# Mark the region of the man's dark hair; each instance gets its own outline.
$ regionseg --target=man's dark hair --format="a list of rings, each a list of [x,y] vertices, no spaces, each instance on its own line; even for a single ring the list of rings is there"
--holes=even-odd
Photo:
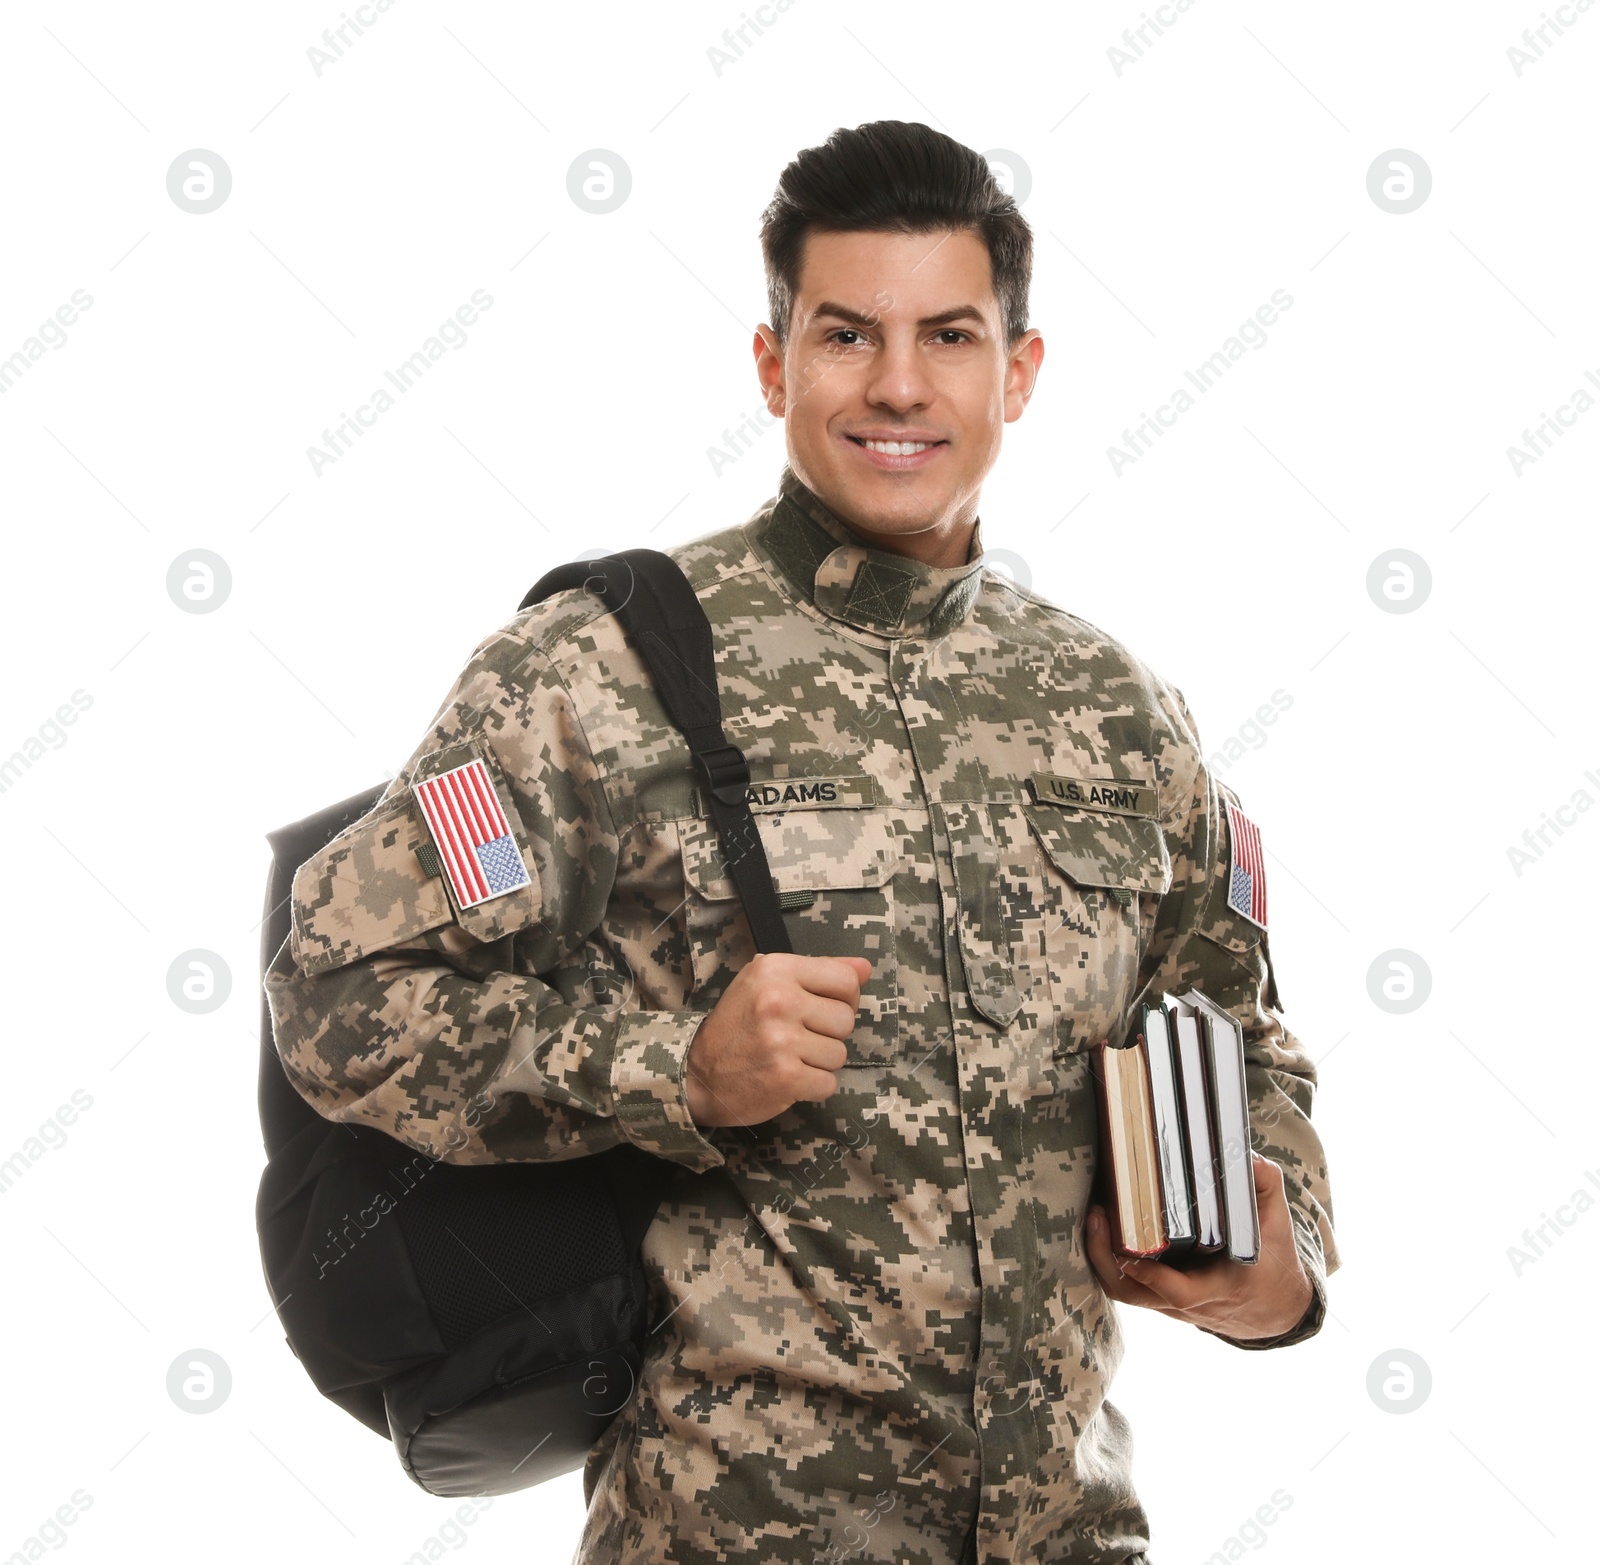
[[[1026,331],[1032,255],[1032,230],[980,154],[919,122],[880,121],[835,130],[823,145],[803,150],[782,172],[776,194],[763,215],[761,232],[772,324],[780,343],[786,340],[798,284],[806,235],[811,232],[891,231],[915,234],[948,229],[974,230],[986,246],[1008,345]]]

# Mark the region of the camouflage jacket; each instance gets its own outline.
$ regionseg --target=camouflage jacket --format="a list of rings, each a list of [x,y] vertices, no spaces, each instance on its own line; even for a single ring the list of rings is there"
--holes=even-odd
[[[266,980],[279,1051],[298,1090],[330,1120],[370,1124],[431,1155],[462,1163],[571,1158],[628,1140],[677,1166],[644,1247],[656,1319],[638,1393],[589,1456],[582,1561],[604,1561],[1142,1561],[1147,1522],[1129,1481],[1129,1427],[1105,1393],[1123,1350],[1117,1315],[1086,1260],[1083,1235],[1098,1137],[1088,1046],[1123,1030],[1135,992],[1198,986],[1244,1022],[1255,1146],[1282,1166],[1299,1249],[1317,1296],[1298,1328],[1255,1348],[1299,1340],[1320,1328],[1335,1251],[1323,1150],[1309,1119],[1315,1071],[1280,1019],[1264,932],[1228,907],[1227,791],[1208,775],[1184,699],[1103,634],[981,565],[938,568],[867,548],[785,469],[778,495],[746,523],[675,549],[713,624],[726,732],[751,762],[753,806],[797,952],[868,957],[873,966],[837,1093],[750,1128],[697,1129],[684,1100],[684,1061],[696,1028],[754,948],[682,741],[613,617],[584,591],[565,591],[517,616],[479,645],[413,756],[368,817],[300,869],[290,936]],[[427,836],[409,785],[478,757],[487,764],[533,884],[458,912],[415,852]],[[1068,804],[1072,782],[1124,782],[1117,809]]]

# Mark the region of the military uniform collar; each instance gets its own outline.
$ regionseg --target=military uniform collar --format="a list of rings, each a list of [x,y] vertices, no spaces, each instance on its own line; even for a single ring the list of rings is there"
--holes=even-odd
[[[781,476],[777,500],[750,523],[749,534],[758,551],[775,567],[796,596],[835,620],[890,638],[942,635],[968,616],[981,585],[982,545],[979,522],[974,526],[967,563],[953,567],[934,567],[900,555],[868,546],[805,486],[786,464]]]

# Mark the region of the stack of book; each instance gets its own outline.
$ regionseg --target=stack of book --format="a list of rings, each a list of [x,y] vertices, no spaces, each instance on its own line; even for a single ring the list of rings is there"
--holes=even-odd
[[[1099,1043],[1093,1051],[1102,1127],[1102,1188],[1114,1250],[1127,1256],[1158,1257],[1177,1268],[1202,1264],[1222,1254],[1249,1265],[1259,1258],[1260,1238],[1252,1166],[1242,1027],[1231,1015],[1194,988],[1177,997],[1163,996],[1140,1007],[1124,1044]]]

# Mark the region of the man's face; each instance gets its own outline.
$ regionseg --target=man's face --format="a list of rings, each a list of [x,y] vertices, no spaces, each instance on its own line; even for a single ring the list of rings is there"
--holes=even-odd
[[[939,564],[961,563],[983,480],[999,455],[1003,424],[1019,418],[1031,394],[1044,343],[1033,330],[1008,349],[986,247],[969,229],[926,234],[813,232],[807,236],[788,342],[780,349],[770,326],[759,327],[755,345],[758,371],[770,412],[785,419],[789,462],[797,477],[858,532],[877,544]]]

